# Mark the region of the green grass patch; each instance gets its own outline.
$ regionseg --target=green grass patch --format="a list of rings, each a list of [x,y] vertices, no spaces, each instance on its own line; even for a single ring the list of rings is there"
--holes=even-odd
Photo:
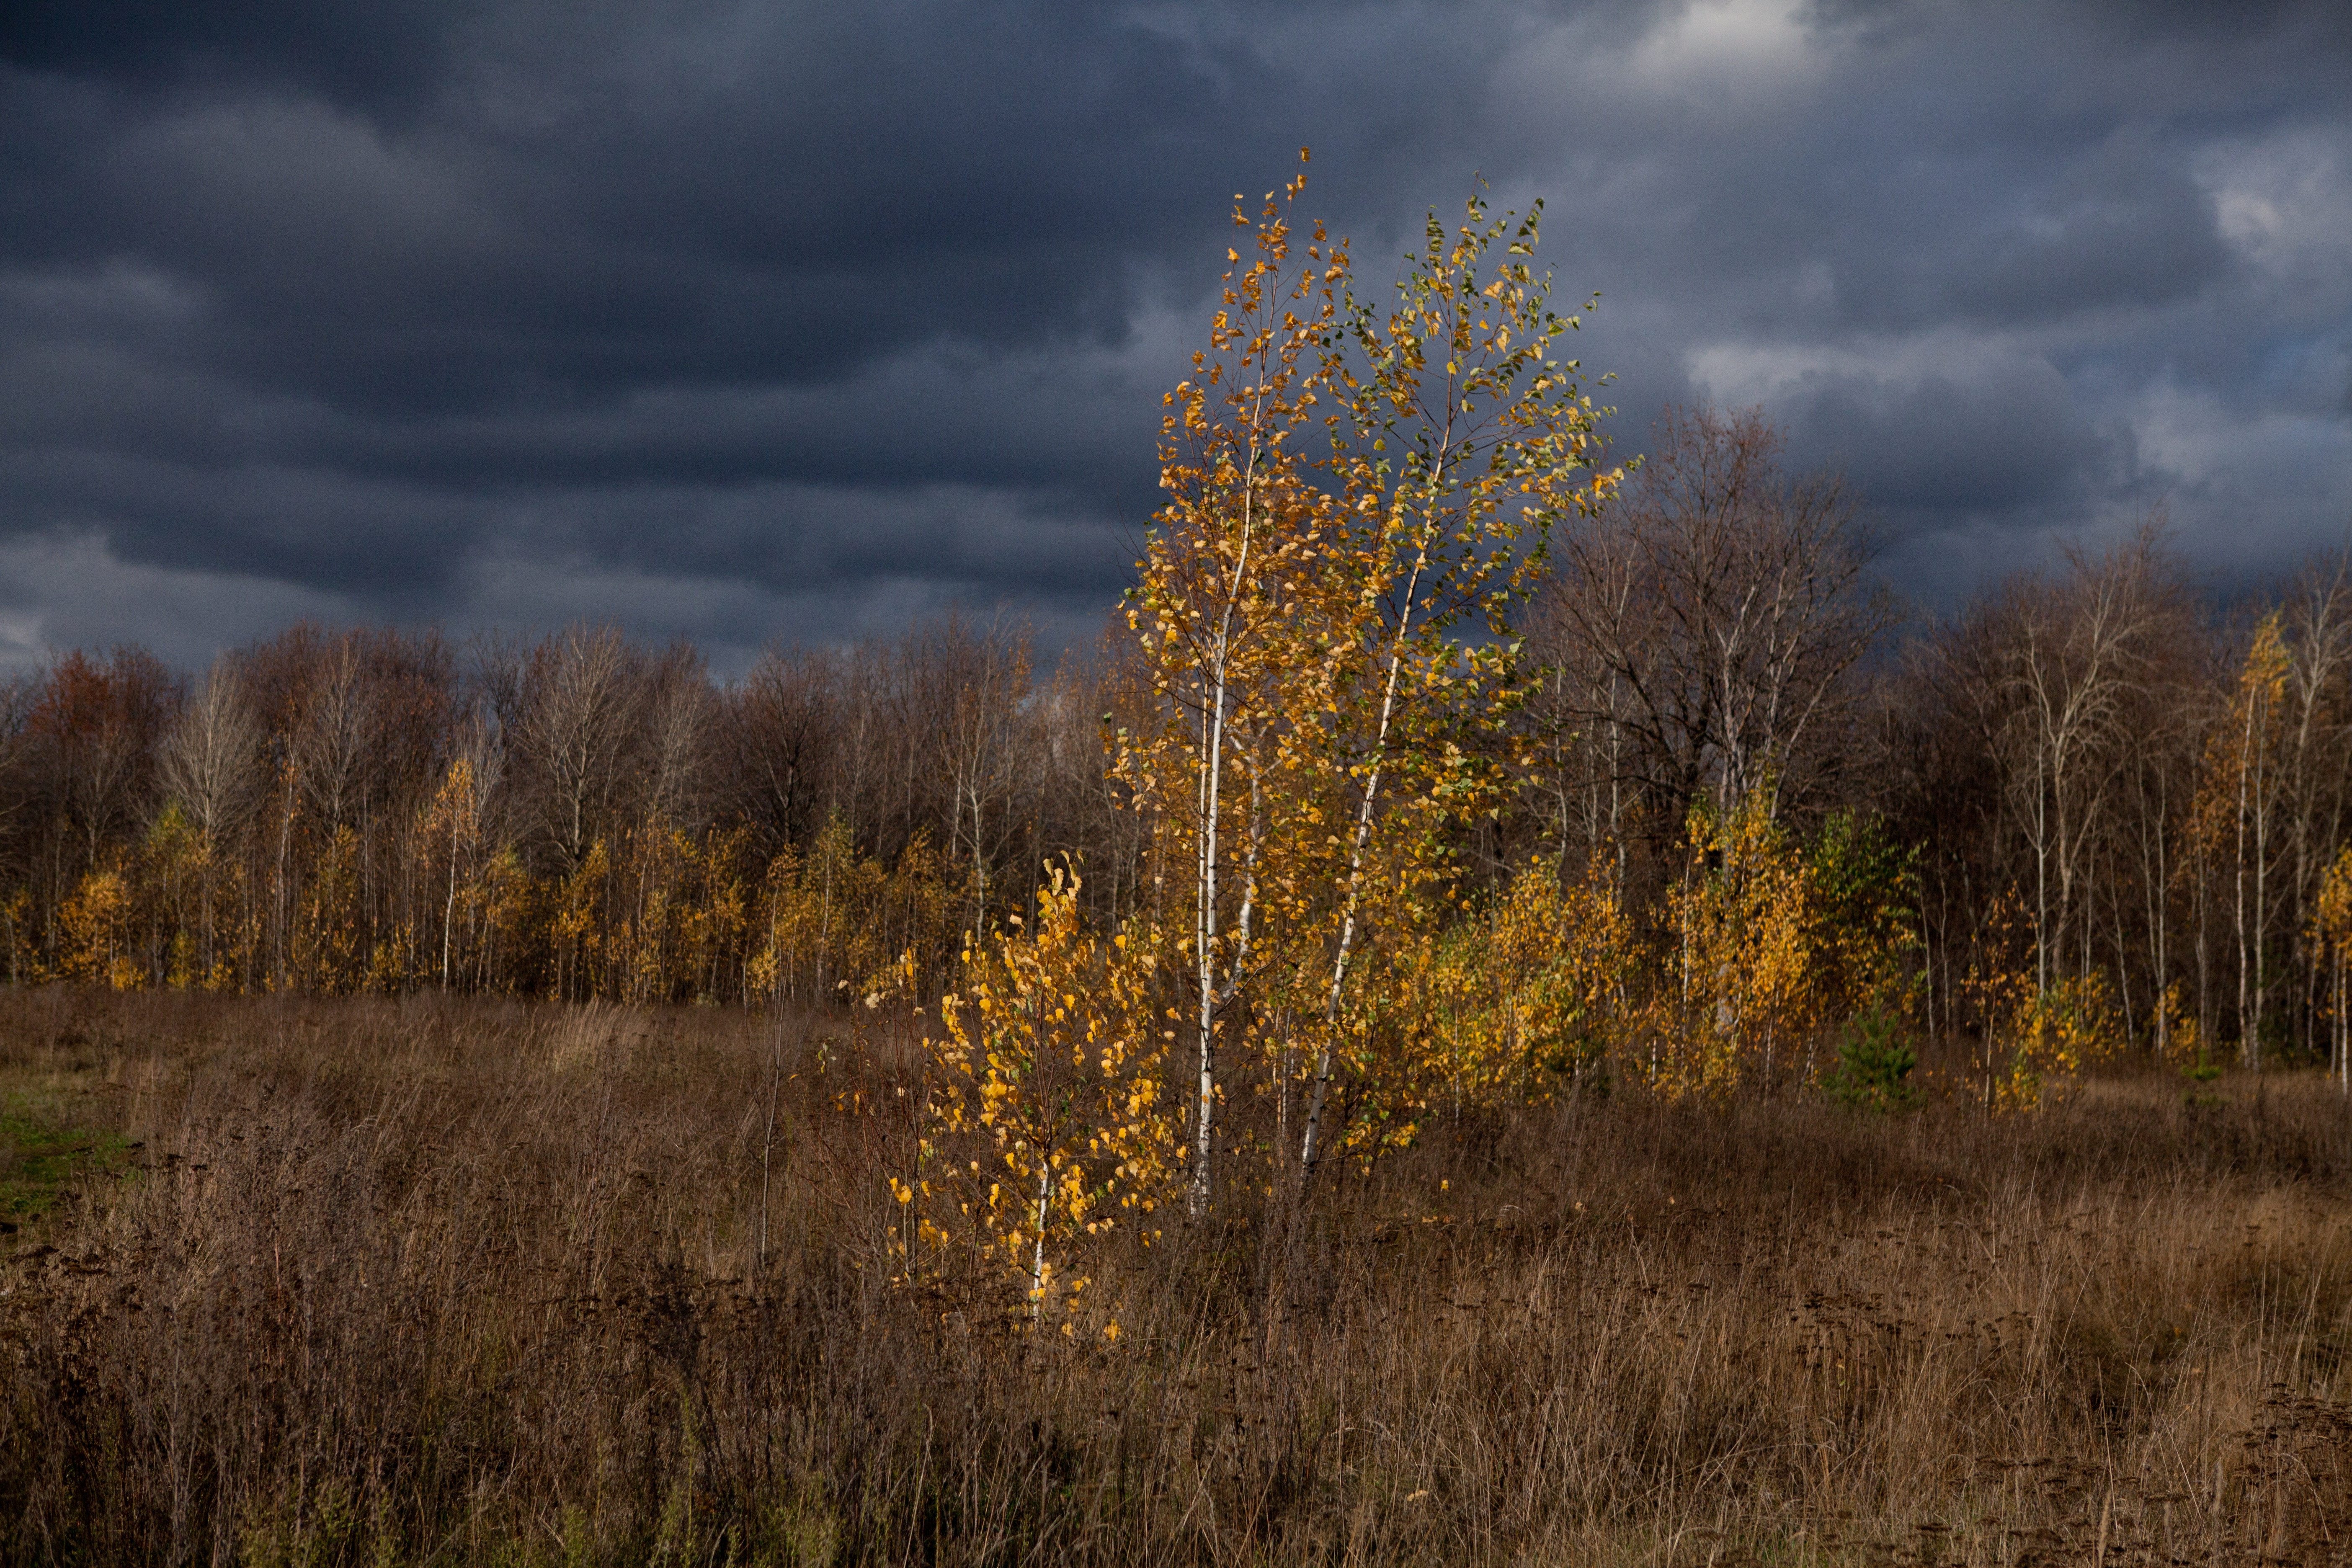
[[[0,1093],[0,1224],[12,1232],[37,1222],[51,1212],[62,1196],[96,1175],[110,1174],[129,1165],[137,1144],[120,1132],[94,1127],[74,1115],[69,1095],[36,1089]]]

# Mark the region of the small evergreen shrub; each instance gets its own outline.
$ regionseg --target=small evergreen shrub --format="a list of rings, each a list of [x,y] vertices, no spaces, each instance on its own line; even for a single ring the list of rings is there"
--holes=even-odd
[[[1917,1066],[1917,1056],[1906,1038],[1901,1017],[1880,1003],[1850,1022],[1838,1048],[1838,1063],[1822,1083],[1832,1099],[1858,1110],[1886,1113],[1910,1109],[1921,1101],[1920,1091],[1906,1080]]]

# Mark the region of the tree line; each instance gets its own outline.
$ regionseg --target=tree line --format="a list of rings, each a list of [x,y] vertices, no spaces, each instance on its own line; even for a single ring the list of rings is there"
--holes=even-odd
[[[908,951],[942,979],[964,933],[1018,908],[1046,853],[1073,848],[1108,864],[1131,835],[1100,769],[1101,679],[1083,658],[1040,672],[1031,637],[1019,623],[948,615],[892,639],[842,648],[774,650],[733,681],[716,680],[692,648],[640,647],[609,627],[582,625],[534,640],[302,625],[223,655],[193,679],[133,647],[66,654],[0,689],[0,961],[9,980],[330,994],[426,986],[585,999],[811,1002],[867,985]]]
[[[1084,867],[1088,907],[1112,922],[1171,888],[1150,803],[1113,766],[1105,725],[1140,731],[1153,699],[1119,637],[1044,670],[1022,624],[948,615],[887,641],[770,652],[736,680],[717,680],[689,647],[648,647],[585,624],[532,641],[300,625],[183,674],[133,646],[68,653],[0,687],[0,962],[9,981],[331,993],[431,986],[562,996],[742,1002],[866,991],[907,950],[944,983],[964,936],[1029,907],[1048,857]],[[2005,1028],[2020,984],[2121,1045],[2162,1054],[2340,1061],[2352,774],[2352,582],[2342,552],[2324,552],[2272,591],[2223,605],[2149,529],[1991,586],[1941,620],[1907,623],[1870,574],[1858,500],[1822,478],[1786,479],[1758,415],[1670,414],[1616,501],[1556,542],[1550,571],[1515,628],[1528,685],[1484,746],[1508,779],[1488,814],[1448,827],[1469,885],[1497,900],[1530,865],[1580,886],[1599,866],[1630,928],[1654,926],[1691,869],[1693,811],[1723,825],[1760,795],[1768,827],[1801,847],[1870,836],[1899,859],[1905,971],[1923,1031],[1971,1040]]]

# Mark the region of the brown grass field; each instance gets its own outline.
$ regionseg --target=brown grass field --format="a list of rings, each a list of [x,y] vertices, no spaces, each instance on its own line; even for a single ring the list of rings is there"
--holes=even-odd
[[[0,1423],[0,1559],[11,1563],[2352,1563],[2352,1118],[2316,1075],[2221,1079],[2200,1105],[2168,1074],[2106,1078],[2041,1113],[1990,1119],[1959,1102],[1872,1120],[1801,1095],[1720,1107],[1596,1098],[1429,1131],[1416,1149],[1333,1178],[1293,1223],[1244,1192],[1211,1224],[1114,1247],[1095,1270],[1126,1331],[1115,1346],[1031,1335],[980,1294],[893,1286],[887,1169],[905,1158],[912,1042],[904,1026],[709,1009],[632,1010],[482,1002],[244,1000],[0,991],[0,1325],[8,1392]]]

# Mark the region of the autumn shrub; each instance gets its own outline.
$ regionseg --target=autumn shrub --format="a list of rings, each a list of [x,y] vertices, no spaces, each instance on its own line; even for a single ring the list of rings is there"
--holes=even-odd
[[[1147,1243],[1160,1235],[1152,1214],[1174,1189],[1181,1141],[1161,1096],[1168,1039],[1154,983],[1158,944],[1121,932],[1105,941],[1082,929],[1078,878],[1066,866],[1054,866],[1035,904],[1034,930],[1016,918],[1009,930],[967,949],[959,989],[940,1004],[946,1038],[924,1041],[929,1058],[919,1089],[921,1131],[907,1177],[889,1176],[892,1195],[913,1215],[915,1245],[902,1250],[910,1280],[929,1270],[955,1271],[977,1258],[1018,1280],[1033,1327],[1051,1320],[1067,1336],[1085,1330],[1114,1342],[1120,1332],[1116,1316],[1080,1312],[1078,1298],[1091,1279],[1069,1266],[1070,1257],[1124,1227],[1138,1228]]]

